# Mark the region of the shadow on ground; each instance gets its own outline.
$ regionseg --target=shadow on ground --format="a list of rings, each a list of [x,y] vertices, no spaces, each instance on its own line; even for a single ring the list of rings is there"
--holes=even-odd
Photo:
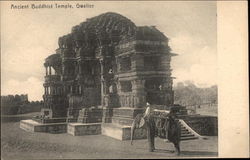
[[[212,156],[218,156],[218,153],[216,152],[200,151],[181,151],[181,156],[195,156],[193,157],[198,156],[198,157],[201,156],[209,156],[207,157]],[[153,152],[159,153],[163,153],[172,154],[176,152],[173,150],[159,149],[157,149]]]
[[[181,151],[181,155],[186,156],[218,156],[218,153],[216,152],[200,151]]]

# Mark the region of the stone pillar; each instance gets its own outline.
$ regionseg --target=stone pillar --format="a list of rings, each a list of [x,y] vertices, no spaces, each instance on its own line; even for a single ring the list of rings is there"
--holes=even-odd
[[[73,86],[71,84],[70,88],[70,92],[72,95],[73,91]]]
[[[51,66],[49,66],[49,75],[51,75]]]
[[[75,76],[78,72],[78,68],[79,70],[77,63],[74,63],[74,74]]]
[[[55,87],[51,86],[51,95],[55,94],[54,93],[54,88]]]
[[[103,115],[102,122],[105,123],[111,123],[112,121],[113,112],[113,108],[105,107],[103,107]]]
[[[48,74],[48,67],[46,66],[45,68],[46,72],[46,77]]]
[[[117,83],[117,93],[120,94],[121,94],[121,85],[119,80]]]
[[[82,88],[80,84],[79,87],[79,94],[82,94]]]
[[[58,87],[56,85],[55,87],[54,91],[55,89],[54,94],[57,95],[58,95]]]
[[[79,69],[79,73],[81,76],[82,72],[82,64],[80,60],[78,64]]]
[[[118,73],[120,70],[120,60],[118,56],[116,59],[117,69],[116,67]]]
[[[103,113],[102,122],[105,123],[111,123],[112,121],[113,112],[113,108],[109,105],[109,102],[107,102],[108,104],[105,103],[105,98],[109,98],[107,99],[111,98],[109,96],[111,95],[107,95],[109,97],[103,97],[106,96],[106,91],[107,87],[106,79],[104,79],[105,69],[106,65],[105,67],[105,60],[103,59],[100,60],[101,72],[101,100],[103,108]]]
[[[101,103],[103,106],[104,102],[104,97],[103,99],[104,95],[104,76],[103,78],[104,72],[104,65],[103,67],[104,63],[103,65],[103,59],[100,59],[99,61],[101,69],[101,74],[100,72],[101,76]]]
[[[62,66],[62,75],[65,75],[65,63],[63,63]]]
[[[137,60],[135,55],[132,55],[131,59],[130,57],[131,63],[131,70],[134,70],[132,71],[136,70]]]

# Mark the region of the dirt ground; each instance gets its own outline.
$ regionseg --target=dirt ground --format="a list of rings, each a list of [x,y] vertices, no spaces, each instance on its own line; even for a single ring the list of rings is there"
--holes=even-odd
[[[5,160],[8,159],[55,159],[53,158],[61,159],[65,158],[70,159],[76,158],[81,159],[88,159],[92,158],[97,159],[99,158],[104,159],[109,159],[116,158],[114,159],[131,158],[135,159],[156,158],[172,158],[176,157],[174,153],[170,152],[174,149],[172,143],[165,143],[162,139],[156,138],[156,152],[148,152],[147,140],[136,140],[133,146],[131,146],[129,141],[121,141],[102,135],[80,136],[75,137],[65,133],[61,134],[35,133],[27,132],[19,128],[19,122],[7,122],[1,124],[1,159]],[[209,137],[209,140],[194,140],[181,142],[181,157],[215,157],[218,155],[217,148],[217,137]]]

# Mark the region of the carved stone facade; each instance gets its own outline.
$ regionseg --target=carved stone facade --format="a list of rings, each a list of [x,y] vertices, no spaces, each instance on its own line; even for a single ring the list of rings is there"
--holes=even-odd
[[[168,44],[168,38],[154,26],[137,26],[127,18],[115,13],[109,12],[89,19],[79,25],[73,27],[71,33],[63,36],[59,38],[58,43],[59,47],[54,54],[48,57],[45,62],[46,73],[44,86],[45,90],[44,95],[44,104],[43,113],[48,114],[51,118],[58,117],[69,117],[77,119],[81,110],[86,108],[102,106],[104,119],[113,117],[110,108],[121,108],[125,107],[134,108],[144,108],[147,102],[151,104],[168,106],[173,104],[173,98],[172,81],[170,65],[171,58],[173,55]]]

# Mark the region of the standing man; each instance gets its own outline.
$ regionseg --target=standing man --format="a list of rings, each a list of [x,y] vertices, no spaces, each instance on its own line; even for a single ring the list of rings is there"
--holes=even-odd
[[[153,118],[154,117],[149,115],[152,114],[152,109],[149,103],[147,101],[146,105],[147,104],[146,110],[144,114],[143,118],[145,118],[145,121],[148,129],[147,133],[147,137],[149,146],[149,151],[152,152],[155,150],[154,140],[155,138],[154,139],[155,135],[155,130],[156,128]]]

